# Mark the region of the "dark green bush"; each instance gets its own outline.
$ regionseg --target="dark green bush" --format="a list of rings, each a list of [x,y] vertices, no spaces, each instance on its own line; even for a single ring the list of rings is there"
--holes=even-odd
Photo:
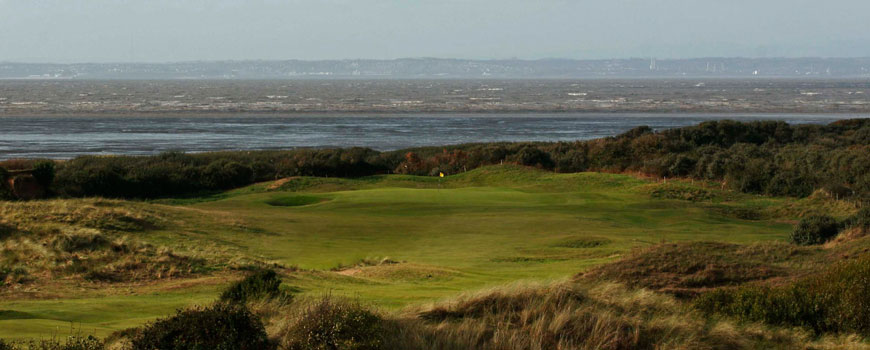
[[[864,207],[858,211],[855,215],[854,215],[845,221],[847,226],[855,227],[863,229],[870,229],[870,207]]]
[[[134,336],[131,341],[133,350],[261,350],[275,349],[274,345],[269,342],[263,325],[260,320],[243,306],[232,304],[219,303],[209,307],[197,307],[185,310],[179,310],[176,315],[150,323]]]
[[[221,294],[220,299],[222,301],[234,303],[244,303],[248,301],[266,298],[287,297],[280,289],[281,281],[278,277],[277,273],[272,270],[262,269],[254,272],[242,280],[234,283],[230,286]]]
[[[7,181],[9,177],[9,172],[4,168],[0,166],[0,200],[9,200],[14,198],[7,185]]]
[[[744,320],[759,321],[775,325],[796,326],[808,328],[818,333],[830,332],[853,333],[870,336],[870,258],[865,257],[857,260],[839,263],[826,271],[791,284],[777,287],[747,286],[734,289],[722,289],[704,294],[695,300],[694,305],[705,312],[736,316]]]
[[[549,153],[542,150],[536,147],[530,146],[525,146],[519,150],[513,158],[518,164],[529,166],[534,166],[551,169],[554,167],[554,163]]]
[[[791,242],[798,245],[811,245],[822,244],[826,242],[837,235],[840,229],[840,223],[832,217],[828,216],[810,216],[802,219],[794,229],[790,237]]]
[[[0,239],[3,239],[11,235],[16,232],[17,232],[17,228],[3,223],[0,223]]]
[[[668,164],[668,173],[672,176],[685,176],[691,173],[694,169],[696,162],[695,160],[684,155],[678,155],[669,159]]]
[[[382,349],[385,330],[382,318],[355,302],[340,300],[329,297],[325,297],[309,306],[297,321],[286,330],[283,340],[283,346],[290,350],[373,350]]]
[[[209,188],[216,189],[225,189],[243,186],[251,183],[253,179],[253,170],[249,167],[236,162],[221,159],[211,163],[204,169],[202,174],[204,185]]]
[[[56,167],[54,161],[40,161],[35,163],[32,174],[39,184],[47,188],[51,185],[54,180],[55,176],[55,169]]]

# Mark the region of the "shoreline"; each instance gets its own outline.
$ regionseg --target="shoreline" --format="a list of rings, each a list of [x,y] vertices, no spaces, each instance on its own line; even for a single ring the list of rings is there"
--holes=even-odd
[[[870,118],[870,107],[865,111],[774,111],[767,110],[751,111],[704,111],[616,110],[521,110],[453,111],[277,111],[273,112],[253,111],[187,111],[183,112],[173,111],[166,112],[156,111],[117,112],[113,111],[99,112],[83,112],[27,113],[5,114],[0,111],[0,119],[49,118],[215,118],[264,118],[329,117],[390,118],[412,117],[416,116],[453,118],[464,117],[537,117],[541,118],[570,116],[585,117],[616,115],[642,117],[668,116],[673,117],[687,116],[720,117],[792,116],[796,117],[827,116],[846,117],[843,119],[860,118]]]

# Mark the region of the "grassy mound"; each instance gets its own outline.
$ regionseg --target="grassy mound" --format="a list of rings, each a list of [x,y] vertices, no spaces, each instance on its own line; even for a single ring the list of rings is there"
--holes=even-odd
[[[709,313],[717,313],[735,316],[749,321],[762,321],[766,323],[777,325],[806,327],[820,334],[828,332],[845,333],[857,333],[866,337],[870,336],[870,255],[858,259],[840,263],[822,272],[802,279],[790,284],[772,287],[751,285],[732,289],[721,289],[703,295],[694,302],[698,308]]]
[[[56,200],[21,202],[8,202],[0,201],[0,218],[8,225],[14,225],[23,230],[35,231],[55,225],[63,225],[76,226],[116,232],[136,232],[161,226],[164,220],[164,214],[147,205],[123,201],[99,199],[81,199],[79,200]]]
[[[596,267],[579,276],[586,279],[603,279],[617,281],[635,287],[642,287],[683,296],[693,295],[705,289],[734,285],[788,275],[789,271],[782,263],[804,253],[801,249],[785,244],[775,243],[746,245],[712,242],[690,242],[661,244],[636,251],[624,259]]]
[[[602,284],[592,287],[571,283],[561,283],[547,286],[519,286],[497,289],[433,305],[418,312],[410,318],[399,319],[386,343],[386,349],[749,349],[753,348],[782,349],[798,348],[803,341],[799,336],[736,326],[727,322],[710,323],[703,316],[669,297],[644,290],[632,290],[611,284]]]
[[[60,278],[70,281],[110,282],[131,281],[146,281],[193,274],[205,271],[207,263],[204,259],[180,255],[165,247],[158,247],[131,236],[130,234],[160,226],[164,218],[156,211],[148,206],[126,202],[95,199],[21,202],[0,202],[0,225],[2,229],[0,243],[3,253],[0,257],[0,286],[11,286],[21,284],[57,283]]]

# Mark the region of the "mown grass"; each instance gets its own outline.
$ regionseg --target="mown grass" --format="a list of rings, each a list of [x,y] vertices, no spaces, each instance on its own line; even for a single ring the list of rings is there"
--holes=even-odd
[[[124,228],[125,219],[90,225],[85,219],[43,221],[38,214],[4,217],[3,224],[13,223],[15,231],[29,223],[92,228],[106,235],[127,234],[147,245],[171,247],[179,256],[208,257],[203,273],[220,275],[224,282],[243,275],[235,270],[265,262],[282,267],[285,282],[304,298],[328,293],[356,298],[389,311],[453,296],[460,292],[496,286],[521,280],[544,282],[562,279],[603,263],[615,261],[631,250],[666,242],[717,241],[736,243],[785,241],[796,218],[788,207],[821,207],[818,203],[794,204],[793,200],[732,193],[710,188],[707,184],[680,183],[676,185],[710,192],[697,199],[653,197],[657,186],[676,186],[674,182],[656,183],[624,175],[593,173],[558,174],[514,166],[494,166],[444,178],[390,175],[353,179],[297,177],[274,184],[260,184],[207,197],[151,202],[106,201],[93,199],[4,204],[13,212],[28,205],[56,206],[107,203],[148,219],[134,227]],[[199,303],[218,294],[215,279],[203,284],[204,277],[193,273],[164,281],[118,282],[85,281],[51,294],[47,290],[54,284],[23,283],[14,288],[30,289],[33,296],[50,294],[58,300],[39,300],[17,293],[5,293],[0,309],[0,337],[45,336],[54,328],[73,322],[102,335],[171,313],[177,307]],[[719,207],[763,212],[767,214],[747,220],[722,212]],[[363,261],[380,261],[387,256],[394,264],[359,264]],[[825,209],[826,214],[848,216],[850,208],[841,213]],[[162,288],[174,284],[170,292]],[[54,276],[46,280],[59,283]]]

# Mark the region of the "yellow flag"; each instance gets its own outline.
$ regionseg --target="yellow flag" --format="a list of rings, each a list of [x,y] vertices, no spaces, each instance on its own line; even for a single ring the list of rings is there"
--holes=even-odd
[[[443,172],[439,172],[439,177],[444,177],[445,176]]]

